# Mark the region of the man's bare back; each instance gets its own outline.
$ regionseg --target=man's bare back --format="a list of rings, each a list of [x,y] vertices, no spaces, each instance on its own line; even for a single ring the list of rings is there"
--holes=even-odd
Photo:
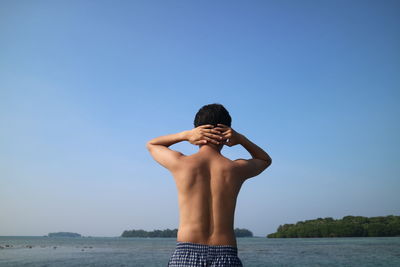
[[[180,165],[173,174],[176,184],[178,192],[178,199],[180,215],[177,241],[182,242],[188,242],[213,245],[229,245],[236,246],[236,241],[233,228],[234,222],[234,215],[237,197],[244,179],[238,176],[235,172],[235,163],[223,156],[214,148],[208,145],[203,145],[197,153],[189,156],[182,157],[180,161]]]
[[[147,146],[155,160],[171,171],[177,186],[180,217],[177,241],[211,245],[225,245],[236,246],[236,240],[234,232],[234,216],[237,196],[244,181],[248,178],[258,175],[272,163],[271,159],[266,152],[245,137],[226,125],[218,124],[218,127],[207,125],[200,126],[192,130],[156,138],[148,142]],[[248,160],[240,159],[233,161],[223,156],[220,151],[224,145],[233,146],[238,144],[242,145],[254,158]],[[200,145],[199,151],[192,155],[186,156],[179,152],[166,148],[170,145],[181,141],[188,141],[195,145]]]

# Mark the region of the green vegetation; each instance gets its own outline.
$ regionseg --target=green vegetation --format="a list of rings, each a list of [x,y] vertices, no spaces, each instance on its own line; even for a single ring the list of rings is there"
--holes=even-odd
[[[59,232],[55,233],[50,233],[49,232],[48,237],[81,237],[81,235],[77,233],[65,232]]]
[[[143,230],[139,229],[141,230],[132,230],[128,231],[126,230],[122,233],[121,237],[176,237],[177,235],[177,231],[179,230],[175,229],[171,230],[171,229],[160,230],[148,231]]]
[[[244,229],[236,228],[234,229],[235,233],[235,236],[238,237],[253,237],[253,233],[250,230],[243,228]]]
[[[346,216],[341,219],[335,220],[330,217],[311,220],[301,221],[294,224],[285,224],[278,227],[277,232],[267,235],[268,238],[295,238],[318,237],[375,237],[396,236],[400,236],[400,216],[389,215],[389,216],[370,217],[354,216]]]
[[[175,237],[176,239],[177,235],[178,229],[172,229],[174,230],[168,229],[162,230],[146,231],[141,229],[139,230],[126,230],[122,233],[121,237]],[[234,230],[235,232],[236,237],[251,237],[254,235],[253,234],[250,230],[237,228]]]

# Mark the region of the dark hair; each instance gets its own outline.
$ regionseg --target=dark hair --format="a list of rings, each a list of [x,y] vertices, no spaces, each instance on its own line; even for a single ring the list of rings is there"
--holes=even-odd
[[[197,113],[194,120],[194,126],[197,127],[203,125],[211,124],[215,126],[217,126],[218,123],[223,124],[230,127],[231,125],[231,117],[229,113],[222,104],[215,103],[203,106]]]

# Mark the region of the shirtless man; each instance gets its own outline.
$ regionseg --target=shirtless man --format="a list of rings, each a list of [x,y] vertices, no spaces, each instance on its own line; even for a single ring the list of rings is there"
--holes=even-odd
[[[169,261],[168,266],[242,266],[242,262],[238,257],[236,240],[234,232],[234,215],[237,196],[244,181],[261,173],[271,164],[272,160],[266,152],[248,139],[231,128],[231,118],[227,110],[221,104],[211,104],[202,107],[196,115],[193,129],[152,139],[147,143],[147,147],[153,158],[172,173],[177,186],[179,209],[179,224],[176,248]],[[221,155],[221,150],[224,145],[231,147],[238,144],[242,145],[251,155],[252,159],[238,159],[233,161]],[[182,141],[189,141],[192,145],[199,145],[199,152],[186,156],[179,152],[169,149],[169,146]]]

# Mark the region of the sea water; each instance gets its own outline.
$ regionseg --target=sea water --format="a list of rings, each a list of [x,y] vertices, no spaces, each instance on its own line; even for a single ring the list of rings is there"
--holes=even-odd
[[[86,266],[166,266],[168,261],[176,246],[176,238],[122,238],[118,237],[112,238],[105,237],[75,238],[23,237],[0,237],[0,254],[0,266],[45,266],[49,267]],[[388,266],[400,266],[400,237],[338,238],[307,238],[273,239],[253,237],[253,238],[237,238],[239,257],[242,261],[244,266]]]

